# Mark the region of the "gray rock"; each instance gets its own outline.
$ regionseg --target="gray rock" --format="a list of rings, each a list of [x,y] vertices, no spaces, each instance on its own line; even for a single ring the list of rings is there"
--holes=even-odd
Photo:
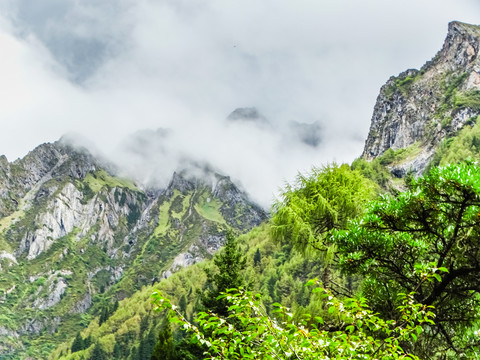
[[[92,297],[90,293],[87,293],[82,299],[73,305],[70,311],[73,313],[85,313],[92,305]]]
[[[392,169],[393,174],[399,176],[411,170],[416,174],[421,174],[425,169],[441,141],[447,137],[455,134],[473,117],[480,115],[480,110],[472,108],[459,109],[450,104],[446,92],[446,87],[454,83],[454,79],[463,79],[457,84],[457,91],[462,92],[480,89],[480,60],[478,56],[480,45],[480,27],[452,21],[449,25],[448,34],[443,47],[435,57],[424,65],[420,71],[412,69],[405,71],[398,76],[390,78],[380,91],[374,110],[369,133],[362,156],[370,160],[382,155],[386,150],[391,149],[395,150],[407,147],[415,143],[419,143],[422,150],[416,159],[410,160]]]

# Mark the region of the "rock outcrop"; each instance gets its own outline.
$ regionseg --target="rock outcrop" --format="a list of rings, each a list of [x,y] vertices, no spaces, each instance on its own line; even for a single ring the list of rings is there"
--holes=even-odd
[[[402,174],[412,170],[415,174],[421,174],[434,154],[437,147],[442,140],[457,133],[462,127],[480,114],[480,79],[480,59],[478,55],[480,48],[480,26],[471,25],[458,22],[450,22],[448,29],[448,34],[442,48],[432,60],[428,62],[419,70],[410,69],[395,77],[391,77],[381,89],[375,106],[370,129],[363,153],[363,157],[370,160],[382,155],[389,149],[404,149],[415,144],[422,149],[414,157],[407,159],[402,163],[394,165],[392,169],[393,173]]]

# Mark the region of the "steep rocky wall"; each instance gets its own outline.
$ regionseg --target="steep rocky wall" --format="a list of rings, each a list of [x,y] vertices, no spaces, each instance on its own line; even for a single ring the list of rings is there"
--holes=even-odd
[[[389,149],[397,150],[419,143],[422,149],[418,156],[400,165],[402,171],[411,170],[418,174],[424,170],[440,142],[445,138],[453,135],[473,118],[480,114],[480,107],[470,101],[465,101],[465,97],[476,98],[476,91],[480,90],[480,59],[478,55],[480,47],[480,27],[453,21],[449,24],[447,37],[442,48],[432,60],[428,62],[419,70],[410,69],[395,77],[391,77],[381,89],[374,110],[369,133],[362,156],[370,160],[382,155]]]

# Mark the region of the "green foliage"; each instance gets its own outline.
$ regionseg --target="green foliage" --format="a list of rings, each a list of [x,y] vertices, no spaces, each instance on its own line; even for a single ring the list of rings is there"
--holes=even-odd
[[[170,324],[166,324],[163,330],[159,333],[158,340],[154,347],[151,357],[151,360],[172,360],[176,359],[172,333]]]
[[[430,168],[437,166],[445,166],[445,165],[458,163],[467,159],[480,160],[480,123],[477,122],[478,118],[479,117],[471,119],[470,123],[474,126],[467,125],[459,132],[457,136],[445,140],[439,145],[431,162]]]
[[[359,172],[365,177],[369,179],[383,188],[386,188],[388,183],[391,178],[391,175],[389,171],[385,166],[381,164],[378,158],[368,161],[363,158],[358,158],[354,160],[351,166],[352,170],[355,170]]]
[[[409,92],[411,87],[415,82],[419,80],[422,75],[424,74],[424,70],[423,70],[416,72],[414,76],[408,75],[403,78],[396,78],[395,81],[395,87],[399,90],[401,94],[405,95]],[[391,90],[386,92],[387,98],[389,98],[394,94],[390,94]]]
[[[446,103],[450,102],[451,98],[455,95],[457,90],[464,82],[467,78],[469,74],[468,72],[464,72],[464,73],[454,77],[446,86],[444,97],[444,102]]]
[[[391,148],[387,149],[384,153],[373,161],[377,161],[384,166],[394,164],[399,164],[405,161],[416,157],[423,150],[420,143],[417,142],[407,147],[395,150]]]
[[[462,93],[457,93],[454,98],[454,106],[459,109],[470,108],[476,110],[480,110],[480,90],[472,90]]]
[[[340,359],[418,359],[415,355],[406,353],[401,347],[404,342],[415,341],[422,332],[422,324],[432,324],[433,314],[428,307],[413,303],[413,294],[402,295],[398,310],[402,315],[400,322],[382,320],[367,307],[365,298],[356,299],[348,298],[341,301],[330,292],[320,286],[312,290],[318,294],[331,316],[337,320],[334,329],[320,317],[313,317],[306,314],[302,320],[296,321],[289,309],[279,304],[275,304],[274,317],[269,315],[260,301],[260,296],[241,290],[232,289],[221,296],[230,303],[231,314],[227,317],[222,317],[209,311],[199,313],[196,318],[198,326],[194,325],[185,319],[175,306],[167,299],[157,292],[152,295],[157,311],[167,309],[172,311],[172,321],[180,323],[184,329],[192,334],[192,342],[197,342],[206,347],[204,359]]]
[[[102,348],[100,344],[96,343],[94,347],[91,355],[89,359],[90,360],[107,360],[107,358],[105,352]]]
[[[257,248],[256,252],[255,252],[253,260],[254,262],[254,266],[259,266],[261,263],[261,253],[259,248]]]
[[[140,218],[141,214],[141,210],[138,205],[133,203],[129,203],[128,206],[130,211],[129,212],[127,216],[127,221],[128,225],[130,228],[134,226]]]
[[[279,241],[292,243],[297,249],[305,250],[310,246],[320,249],[324,248],[324,239],[329,230],[346,228],[348,221],[362,213],[365,203],[375,195],[375,185],[358,172],[344,164],[340,166],[334,165],[327,166],[321,169],[314,168],[311,174],[306,176],[299,174],[294,186],[288,185],[284,189],[280,199],[274,204],[272,213],[272,232],[273,238]]]
[[[449,128],[451,124],[452,120],[452,117],[450,116],[445,116],[441,121],[441,128],[444,129]]]
[[[208,197],[208,194],[203,194],[200,198],[198,203],[196,203],[194,207],[197,212],[203,217],[208,220],[220,223],[225,224],[225,220],[221,214],[220,209],[221,205],[219,201],[213,198]]]
[[[396,155],[395,151],[391,148],[389,148],[381,155],[383,156],[378,157],[379,161],[380,164],[385,166],[390,164],[393,162],[394,162]]]
[[[139,191],[139,189],[134,185],[132,181],[112,176],[104,170],[96,170],[98,171],[88,173],[83,180],[83,183],[95,193],[97,193],[103,188],[124,188],[129,189],[132,191]]]
[[[214,269],[207,271],[207,279],[206,288],[203,295],[201,296],[201,300],[204,306],[219,314],[224,315],[228,313],[225,301],[217,299],[219,295],[228,289],[241,287],[245,285],[245,281],[242,272],[246,265],[246,260],[241,251],[233,234],[229,231],[226,236],[226,241],[224,246],[217,255],[213,258]]]
[[[84,341],[80,333],[77,333],[77,335],[74,340],[71,347],[71,352],[73,353],[84,349]]]
[[[240,237],[236,241],[239,252],[243,254],[246,264],[241,273],[244,283],[250,285],[254,291],[262,292],[262,302],[270,309],[272,303],[279,302],[291,308],[296,317],[304,313],[316,314],[324,312],[323,306],[315,296],[303,286],[306,279],[316,277],[322,269],[322,262],[316,257],[304,256],[287,244],[283,245],[272,242],[269,224],[265,224]],[[82,333],[83,337],[91,336],[93,343],[110,344],[104,347],[108,357],[112,359],[127,359],[131,348],[135,349],[131,356],[138,356],[139,345],[154,326],[158,335],[164,327],[161,314],[151,314],[150,294],[156,289],[168,295],[179,306],[179,310],[187,319],[192,319],[194,311],[199,308],[200,296],[206,282],[206,268],[212,274],[216,273],[216,266],[211,262],[196,264],[182,270],[163,280],[154,287],[150,286],[142,288],[131,297],[123,300],[117,310],[110,315],[106,321],[100,325],[94,320]],[[195,359],[202,358],[203,350],[198,346],[189,342],[173,326],[174,349],[176,359]],[[81,359],[81,355],[88,359],[88,353],[92,348],[74,353],[69,353],[74,334],[68,344],[57,349],[51,359],[73,360]],[[332,279],[342,285],[348,286],[348,280],[333,271]],[[254,256],[258,248],[261,255],[261,263],[254,266]],[[113,356],[115,349],[121,352],[120,356]],[[356,286],[358,280],[354,280],[351,288]],[[151,319],[145,326],[145,318]],[[143,335],[141,329],[145,327]],[[63,351],[63,356],[58,355]]]
[[[375,310],[389,318],[399,317],[395,294],[415,292],[415,301],[435,308],[437,326],[430,328],[425,342],[417,346],[419,352],[432,356],[432,352],[448,353],[455,358],[469,347],[459,335],[480,321],[480,248],[477,243],[480,236],[480,168],[474,163],[464,163],[443,168],[435,168],[424,178],[412,179],[408,191],[395,196],[385,195],[370,205],[366,214],[354,223],[348,231],[341,231],[336,234],[335,239],[342,268],[348,272],[362,275],[366,278],[363,294],[370,299]],[[425,275],[433,272],[432,279]]]
[[[101,307],[99,319],[99,325],[101,325],[108,320],[109,317],[117,310],[119,305],[118,300],[114,302],[116,303],[109,303],[105,304]]]

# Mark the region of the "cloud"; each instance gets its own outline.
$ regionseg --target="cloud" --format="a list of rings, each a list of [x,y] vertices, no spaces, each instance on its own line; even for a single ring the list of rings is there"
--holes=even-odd
[[[440,49],[450,20],[474,22],[479,9],[476,1],[445,2],[436,0],[415,1],[349,0],[326,1],[310,0],[289,1],[285,0],[160,0],[106,0],[101,2],[90,0],[45,0],[34,4],[26,0],[6,0],[0,7],[4,16],[0,21],[0,46],[2,53],[0,84],[2,130],[0,134],[0,151],[12,160],[45,141],[54,141],[65,133],[73,131],[91,139],[106,153],[118,152],[118,144],[140,129],[172,129],[166,138],[152,137],[165,145],[164,153],[155,145],[141,150],[149,154],[146,164],[155,163],[167,173],[185,156],[209,162],[238,181],[262,204],[267,205],[276,189],[300,171],[332,161],[351,161],[361,153],[379,87],[391,76],[411,67],[419,67]],[[272,127],[260,127],[250,123],[229,123],[225,119],[235,108],[256,107]],[[302,142],[309,127],[314,132],[311,146]]]

